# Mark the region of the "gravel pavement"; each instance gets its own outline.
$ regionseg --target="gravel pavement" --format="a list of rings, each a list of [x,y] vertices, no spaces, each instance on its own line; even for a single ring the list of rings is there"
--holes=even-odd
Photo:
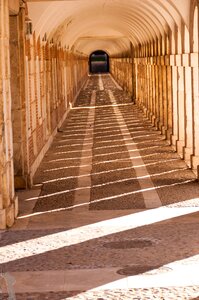
[[[73,108],[69,113],[37,171],[34,178],[34,186],[32,190],[18,192],[20,203],[20,213],[15,225],[11,229],[0,232],[0,299],[35,300],[51,299],[56,300],[66,299],[105,300],[115,299],[144,300],[195,300],[199,298],[199,185],[194,174],[172,148],[160,133],[144,116],[140,108],[133,103],[130,96],[119,88],[109,74],[90,76],[86,85],[81,91]],[[91,106],[91,100],[96,102]]]

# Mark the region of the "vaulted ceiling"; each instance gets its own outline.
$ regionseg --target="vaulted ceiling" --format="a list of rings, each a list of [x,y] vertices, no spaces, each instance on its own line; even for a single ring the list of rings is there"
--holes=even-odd
[[[29,16],[32,20],[35,33],[42,38],[46,34],[47,38],[56,42],[69,49],[89,55],[93,51],[99,49],[103,50],[112,55],[127,52],[130,48],[130,42],[133,46],[154,40],[170,30],[174,30],[175,26],[181,27],[181,23],[189,26],[189,20],[190,0],[77,0],[51,1],[29,0],[28,5]]]

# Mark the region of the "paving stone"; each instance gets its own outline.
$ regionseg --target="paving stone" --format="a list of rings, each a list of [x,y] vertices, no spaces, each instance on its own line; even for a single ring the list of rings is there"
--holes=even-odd
[[[0,234],[0,254],[3,259],[7,258],[8,263],[1,263],[1,272],[27,272],[27,277],[31,272],[74,271],[76,275],[85,270],[92,271],[97,270],[103,279],[103,269],[108,268],[115,268],[115,275],[123,277],[122,273],[131,280],[134,271],[135,275],[145,274],[146,278],[167,273],[172,264],[182,267],[195,267],[199,264],[198,251],[199,239],[198,235],[199,225],[198,219],[199,191],[195,176],[154,127],[150,123],[143,115],[141,109],[136,106],[129,95],[116,86],[110,75],[101,75],[101,89],[99,85],[99,75],[91,77],[85,89],[80,92],[74,107],[70,112],[55,138],[50,148],[35,175],[34,183],[41,186],[40,195],[29,201],[36,201],[34,209],[27,216],[23,214],[18,220],[16,226]],[[123,288],[103,289],[93,283],[93,290],[73,288],[68,291],[55,291],[53,284],[50,291],[17,293],[16,300],[72,299],[99,300],[121,299],[140,300],[152,299],[175,300],[194,300],[199,299],[199,285],[176,286],[174,281],[173,286],[161,287]],[[163,206],[176,212],[176,216],[165,220],[163,214],[161,222],[145,220],[147,211],[144,196],[144,189],[141,185],[141,180],[150,177],[152,186],[146,188],[156,190]],[[82,211],[75,211],[75,191],[79,188],[78,183],[80,176],[86,176],[91,178],[90,191],[90,199]],[[132,222],[138,218],[143,225],[130,227],[118,232],[114,232],[114,226],[119,225],[122,216],[131,218]],[[60,236],[78,229],[78,238],[76,243],[66,246]],[[87,170],[86,152],[82,151],[87,142],[92,144],[92,168],[90,175]],[[93,89],[96,93],[95,121],[93,125],[88,118]],[[13,245],[20,245],[20,250],[25,253],[29,251],[34,254],[18,259],[15,250],[4,250]],[[121,114],[117,116],[111,101],[108,90],[112,91],[118,109]],[[85,141],[86,128],[91,125],[94,133],[93,137]],[[144,173],[137,177],[136,167],[142,169],[143,165],[148,173]],[[132,247],[134,240],[140,241],[149,240],[149,244],[136,243],[141,247]],[[135,166],[134,163],[141,155],[143,164]],[[151,210],[151,216],[155,217],[156,210],[158,215],[158,208]],[[40,238],[46,238],[49,243],[43,245]],[[4,293],[0,297],[7,300],[9,296]],[[124,132],[128,132],[128,140],[125,140]],[[178,216],[180,208],[186,212]],[[93,238],[93,231],[100,236]],[[96,279],[91,277],[87,279],[92,282]],[[23,223],[23,218],[27,218],[28,222]],[[46,224],[47,220],[51,219],[52,223]],[[119,245],[132,245],[124,248]],[[38,254],[37,250],[42,248],[42,252]],[[115,225],[110,225],[115,218]],[[94,230],[92,225],[98,226]],[[27,200],[22,200],[20,205]],[[80,165],[84,161],[85,166]],[[130,148],[134,145],[136,149]],[[193,209],[190,213],[189,207]],[[135,156],[130,155],[135,152]]]

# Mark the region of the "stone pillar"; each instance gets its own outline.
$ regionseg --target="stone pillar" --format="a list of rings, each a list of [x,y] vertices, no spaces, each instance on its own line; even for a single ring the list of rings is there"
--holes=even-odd
[[[153,83],[152,78],[153,80],[152,73],[152,66],[150,56],[148,59],[148,66],[147,64],[148,70],[148,76],[149,74],[148,83],[149,84],[148,95],[149,100],[148,103],[149,103],[148,106],[148,116],[151,121],[152,119],[153,103]]]
[[[162,81],[163,95],[163,108],[162,106],[163,112],[163,125],[161,129],[163,135],[165,135],[167,131],[168,127],[168,96],[167,75],[167,68],[164,64],[162,67],[163,83]],[[162,63],[166,64],[165,63],[165,59],[163,56],[162,61]]]
[[[163,89],[162,91],[163,87],[162,85],[163,81],[162,74],[161,57],[160,56],[157,58],[158,66],[158,80],[159,78],[158,82],[159,86],[158,87],[158,128],[160,131],[163,125]]]
[[[10,64],[9,41],[9,13],[8,0],[1,0],[0,3],[0,229],[3,229],[7,226],[12,226],[15,218],[18,212],[18,204],[17,197],[15,197],[14,186],[13,156],[13,139],[12,132],[11,109],[11,101],[10,78]]]
[[[172,67],[168,65],[169,64],[169,60],[168,62],[167,67],[167,88],[168,104],[167,109],[168,117],[167,115],[168,121],[168,126],[166,134],[166,136],[169,142],[171,143],[171,139],[173,124],[173,114],[172,107],[173,103],[172,94]]]
[[[151,121],[152,119],[152,124],[155,125],[156,111],[156,89],[155,91],[156,86],[155,73],[156,75],[155,71],[155,67],[153,63],[153,57],[151,57],[152,73],[152,117]]]
[[[194,142],[194,153],[192,157],[192,168],[196,171],[198,168],[198,174],[199,172],[199,146],[199,54],[197,53],[191,53],[191,57],[192,75],[192,82],[193,102],[193,112],[194,120],[193,124],[194,124],[193,128]]]
[[[21,8],[18,15],[10,15],[10,58],[11,80],[12,113],[13,135],[14,168],[15,188],[27,188],[27,140],[26,117],[26,112],[25,81],[25,14],[25,8]]]
[[[184,69],[181,65],[181,64],[180,60],[179,62],[177,60],[178,70],[178,121],[179,127],[177,145],[177,151],[179,155],[183,158],[184,153],[185,139],[185,106],[184,87]],[[178,59],[181,60],[181,55],[175,57]]]
[[[187,66],[185,68],[185,101],[186,121],[186,133],[185,140],[184,157],[186,162],[190,167],[191,165],[191,156],[193,153],[193,137],[194,139],[193,130],[193,113],[192,94],[192,87],[191,89],[192,84],[192,80],[191,67],[188,66],[188,63]]]
[[[143,61],[144,67],[143,65],[144,71],[144,77],[145,81],[143,85],[144,91],[143,96],[144,104],[145,114],[147,118],[149,117],[150,105],[150,74],[150,67],[147,63],[147,59],[146,57]],[[146,63],[145,61],[146,59]]]
[[[154,57],[155,71],[155,120],[154,124],[156,127],[156,128],[158,127],[159,117],[159,66],[157,64],[157,57]]]
[[[170,60],[171,60],[172,72],[172,96],[173,102],[172,100],[173,122],[172,139],[172,144],[175,148],[178,137],[178,124],[179,126],[178,119],[178,99],[177,92],[178,80],[177,71],[177,67],[175,64],[175,55],[171,55]]]

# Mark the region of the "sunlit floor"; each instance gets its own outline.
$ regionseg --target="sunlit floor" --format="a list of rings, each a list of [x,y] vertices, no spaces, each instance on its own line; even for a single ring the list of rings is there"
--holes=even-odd
[[[121,89],[109,75],[92,75],[89,79],[50,148],[36,174],[32,191],[18,191],[20,202],[20,214],[14,228],[0,233],[0,260],[1,264],[0,287],[5,300],[10,294],[16,300],[73,299],[100,300],[119,299],[173,299],[199,299],[199,184],[192,172],[144,116],[141,111]]]

